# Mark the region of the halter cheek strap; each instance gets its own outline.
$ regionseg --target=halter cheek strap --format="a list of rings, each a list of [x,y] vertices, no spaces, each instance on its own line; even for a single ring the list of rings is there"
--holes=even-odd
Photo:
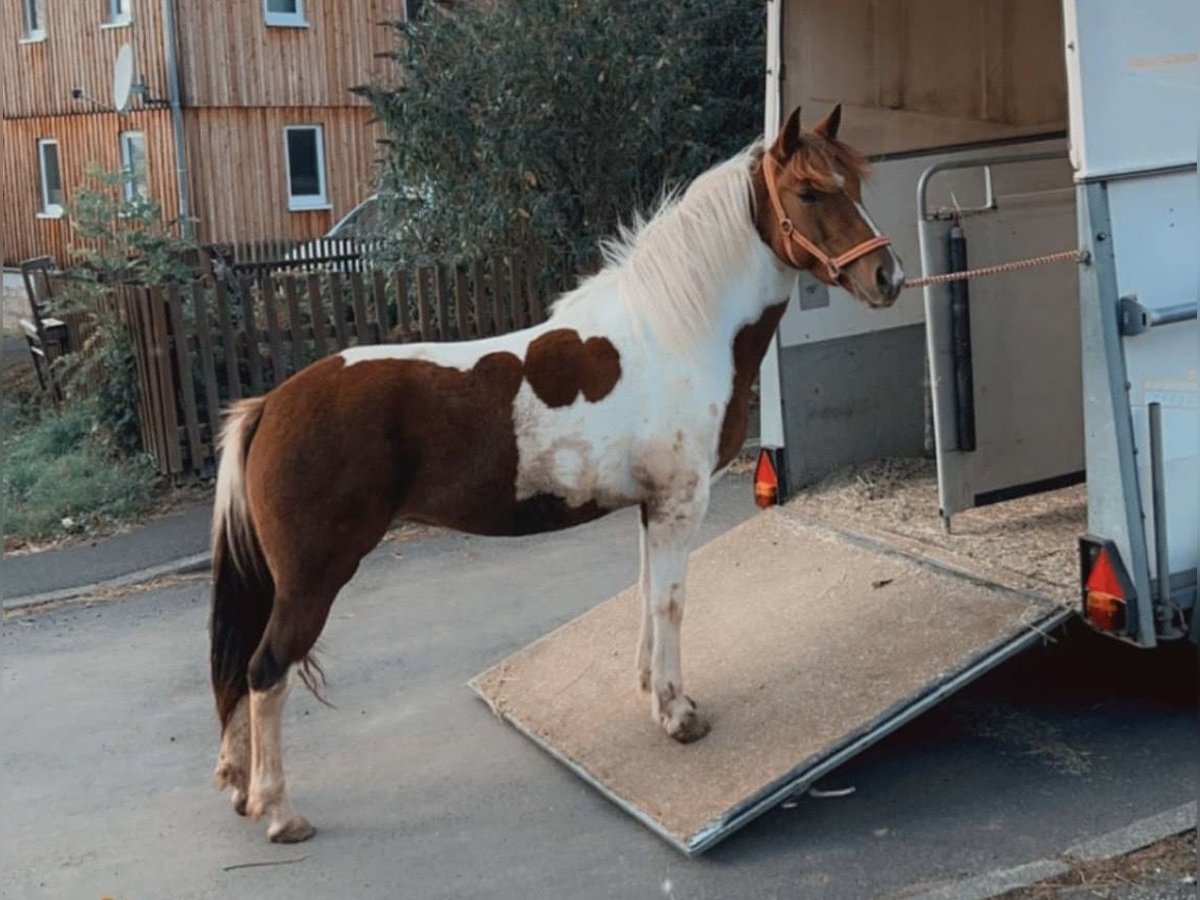
[[[779,164],[767,151],[762,157],[764,177],[771,203],[781,231],[785,236],[784,251],[792,265],[799,270],[805,268],[798,259],[796,251],[797,245],[823,265],[830,280],[835,283],[839,278],[843,268],[866,254],[890,244],[890,239],[882,235],[876,235],[856,245],[838,256],[830,256],[796,229],[783,207],[779,194],[777,183]]]

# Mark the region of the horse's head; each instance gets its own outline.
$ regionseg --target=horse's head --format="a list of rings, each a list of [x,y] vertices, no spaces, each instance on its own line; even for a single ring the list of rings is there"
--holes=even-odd
[[[899,259],[875,226],[861,204],[861,186],[867,170],[865,159],[837,139],[841,110],[840,104],[808,133],[801,129],[799,107],[791,115],[772,145],[764,152],[761,171],[762,180],[756,222],[760,235],[781,261],[797,269],[807,270],[824,283],[839,285],[870,306],[883,308],[893,305],[905,280]]]

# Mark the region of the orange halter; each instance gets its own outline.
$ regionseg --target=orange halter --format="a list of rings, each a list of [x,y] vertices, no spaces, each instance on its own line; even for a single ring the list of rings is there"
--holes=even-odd
[[[844,267],[870,252],[890,244],[890,239],[882,235],[877,235],[858,244],[836,257],[831,257],[810,240],[796,230],[794,224],[787,215],[781,202],[776,181],[779,164],[768,152],[763,154],[763,171],[768,193],[782,232],[789,240],[784,243],[785,252],[793,266],[798,269],[805,268],[798,261],[793,245],[797,245],[824,265],[831,281],[836,283]]]

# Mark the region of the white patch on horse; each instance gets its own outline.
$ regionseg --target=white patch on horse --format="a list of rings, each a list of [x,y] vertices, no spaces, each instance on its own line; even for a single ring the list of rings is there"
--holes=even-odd
[[[231,803],[239,812],[244,811],[250,774],[251,751],[250,741],[249,705],[246,697],[241,697],[230,715],[223,734],[218,761],[214,774],[214,782],[219,790],[228,787],[232,789]]]

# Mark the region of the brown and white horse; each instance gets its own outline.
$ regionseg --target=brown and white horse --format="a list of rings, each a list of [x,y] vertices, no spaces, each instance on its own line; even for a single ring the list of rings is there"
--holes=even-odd
[[[480,535],[529,535],[578,525],[624,507],[640,506],[642,626],[637,656],[637,684],[648,693],[652,715],[671,738],[685,743],[702,738],[709,728],[684,690],[679,652],[687,556],[707,508],[711,485],[736,456],[745,438],[749,387],[779,322],[799,268],[877,308],[892,305],[904,281],[900,264],[861,207],[862,158],[836,139],[840,107],[810,132],[801,131],[797,109],[770,148],[754,147],[707,172],[607,249],[607,266],[557,302],[547,322],[497,338],[461,343],[354,347],[313,364],[263,397],[237,403],[226,422],[216,493],[213,540],[212,679],[223,735],[215,781],[232,789],[237,812],[268,817],[271,841],[304,841],[314,830],[288,803],[282,763],[281,716],[293,666],[304,676],[335,597],[395,519],[432,523]]]

